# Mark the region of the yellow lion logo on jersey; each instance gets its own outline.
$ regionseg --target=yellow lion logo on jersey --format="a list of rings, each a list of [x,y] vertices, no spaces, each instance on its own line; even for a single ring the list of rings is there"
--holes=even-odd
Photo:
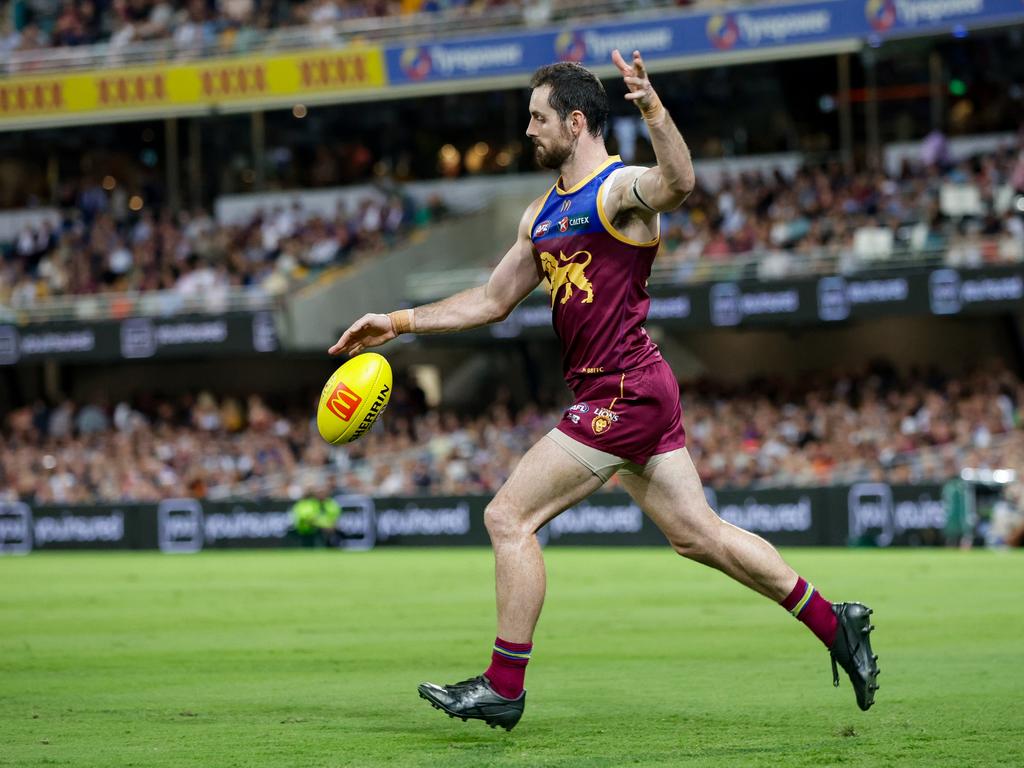
[[[586,276],[585,269],[591,262],[593,256],[587,251],[578,251],[569,257],[560,251],[558,260],[553,254],[546,252],[540,254],[542,266],[550,283],[551,306],[553,307],[559,292],[564,286],[565,290],[560,303],[565,304],[573,294],[573,287],[586,294],[581,303],[594,303],[594,292],[592,284]],[[579,255],[585,255],[586,259],[580,262],[574,261]]]

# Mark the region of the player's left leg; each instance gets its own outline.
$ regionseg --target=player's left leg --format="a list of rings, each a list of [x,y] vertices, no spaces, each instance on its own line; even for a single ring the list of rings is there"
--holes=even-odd
[[[830,604],[789,566],[774,547],[762,538],[722,520],[706,503],[699,477],[685,448],[653,458],[642,471],[621,475],[623,485],[642,509],[659,527],[679,554],[718,569],[745,585],[782,605],[812,630],[831,652],[834,674],[836,661],[847,671],[854,687],[859,707],[865,710],[873,704],[878,668],[869,642],[870,610],[858,603]]]
[[[519,721],[525,705],[524,676],[532,645],[533,632],[542,608],[546,587],[544,562],[536,533],[550,519],[597,490],[612,472],[602,476],[575,457],[550,437],[544,437],[527,452],[485,511],[485,524],[494,548],[498,631],[489,669],[482,675],[451,685],[424,683],[419,686],[419,695],[454,718],[483,720],[492,727],[501,726],[509,730]]]

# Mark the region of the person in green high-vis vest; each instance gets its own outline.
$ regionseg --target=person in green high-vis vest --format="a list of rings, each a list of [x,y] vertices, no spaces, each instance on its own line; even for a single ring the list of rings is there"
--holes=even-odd
[[[959,477],[953,477],[942,486],[942,496],[946,514],[945,537],[947,546],[956,546],[963,549],[971,548],[973,544],[975,521],[973,493],[968,483]]]
[[[336,546],[338,541],[336,525],[342,509],[327,491],[315,494],[310,494],[296,502],[291,509],[294,530],[298,535],[303,546]]]

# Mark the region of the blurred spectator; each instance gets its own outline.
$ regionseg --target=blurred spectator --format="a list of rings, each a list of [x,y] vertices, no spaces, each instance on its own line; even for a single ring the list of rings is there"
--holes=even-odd
[[[933,129],[925,138],[922,143],[921,152],[921,161],[925,166],[943,168],[949,165],[950,157],[947,138],[939,129]]]

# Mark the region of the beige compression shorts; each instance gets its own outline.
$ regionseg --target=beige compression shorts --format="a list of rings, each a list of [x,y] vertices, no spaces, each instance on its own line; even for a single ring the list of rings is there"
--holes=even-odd
[[[682,450],[681,448],[654,455],[643,466],[584,444],[570,437],[556,427],[546,434],[547,438],[551,439],[574,458],[605,482],[617,472],[628,474],[642,475],[650,471],[665,459]]]

